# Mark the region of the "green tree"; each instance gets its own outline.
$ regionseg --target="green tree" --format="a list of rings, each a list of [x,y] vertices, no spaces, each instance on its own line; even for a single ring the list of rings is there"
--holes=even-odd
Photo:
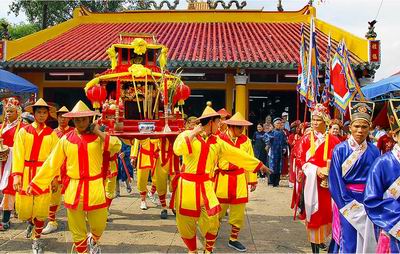
[[[0,25],[2,29],[1,33],[1,37],[5,39],[14,40],[28,35],[36,32],[40,30],[39,26],[35,24],[30,24],[24,23],[22,22],[17,24],[13,24],[9,23],[6,19],[2,18],[4,19],[0,19]]]
[[[36,25],[38,24],[19,23],[17,24],[13,24],[9,29],[10,36],[12,40],[14,40],[28,35],[36,32],[40,30],[40,26]]]
[[[113,12],[120,11],[127,8],[132,9],[142,9],[144,5],[142,4],[149,1],[147,0],[77,0],[61,1],[25,0],[15,0],[9,5],[10,11],[8,12],[13,13],[17,16],[22,12],[26,15],[29,22],[38,25],[43,29],[49,26],[52,26],[65,21],[71,19],[73,15],[73,11],[76,7],[83,6],[94,12]]]

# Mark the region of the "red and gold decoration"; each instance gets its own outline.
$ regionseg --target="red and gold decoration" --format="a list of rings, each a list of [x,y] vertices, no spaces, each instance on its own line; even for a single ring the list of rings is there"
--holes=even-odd
[[[106,51],[111,63],[111,68],[100,74],[86,84],[85,88],[86,94],[95,109],[101,109],[102,113],[101,122],[111,134],[126,139],[154,137],[175,136],[184,129],[183,110],[184,101],[190,97],[190,88],[183,83],[180,78],[180,72],[171,72],[166,69],[168,49],[164,45],[158,44],[153,35],[147,34],[122,34],[119,44],[114,44]],[[174,111],[174,106],[178,104],[180,110]]]

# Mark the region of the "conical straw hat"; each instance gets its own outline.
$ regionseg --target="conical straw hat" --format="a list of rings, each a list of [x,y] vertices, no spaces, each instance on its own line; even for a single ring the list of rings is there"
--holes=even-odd
[[[66,113],[70,112],[67,107],[64,106],[60,108],[57,112],[58,113]]]
[[[87,105],[83,102],[80,100],[74,107],[71,111],[62,115],[64,117],[76,118],[79,117],[86,117],[91,116],[98,115],[98,113],[94,111],[91,111]]]
[[[217,116],[220,116],[220,114],[214,110],[211,106],[211,103],[207,103],[207,105],[202,114],[199,118],[196,119],[196,121],[206,118]]]
[[[34,107],[47,107],[49,110],[50,116],[54,118],[58,118],[56,116],[56,109],[52,106],[48,105],[46,101],[44,99],[40,98],[32,105],[28,105],[30,106],[25,107],[25,111],[30,113],[32,114],[34,113],[33,110]]]
[[[220,117],[225,117],[230,116],[232,115],[224,108],[221,109],[216,112],[218,113],[222,116]]]
[[[224,123],[228,125],[243,126],[250,126],[254,124],[246,120],[245,119],[240,112],[236,112],[230,119],[223,122]]]

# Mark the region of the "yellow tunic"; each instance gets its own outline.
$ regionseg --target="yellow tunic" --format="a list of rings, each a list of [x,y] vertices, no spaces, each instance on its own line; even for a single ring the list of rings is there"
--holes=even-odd
[[[13,156],[12,175],[22,175],[22,188],[19,194],[22,195],[26,195],[27,188],[30,182],[36,174],[42,171],[42,164],[49,156],[58,141],[58,138],[51,128],[45,126],[38,134],[36,130],[39,125],[35,122],[26,126],[25,126],[19,130],[15,140],[13,152]],[[42,187],[44,192],[49,192],[50,181],[47,185]]]
[[[59,172],[62,163],[66,158],[66,182],[63,187],[65,188],[64,200],[66,208],[76,209],[79,203],[81,197],[83,197],[83,209],[87,211],[95,209],[102,208],[107,206],[105,192],[103,182],[106,172],[103,172],[103,159],[104,141],[100,139],[97,135],[91,134],[80,135],[73,131],[61,138],[50,157],[46,161],[43,165],[43,170],[38,173],[31,183],[33,192],[41,193],[51,181]],[[115,137],[110,137],[108,151],[112,154],[117,153],[121,148],[121,143],[119,139]]]
[[[252,172],[245,171],[244,169],[237,166],[231,163],[227,160],[225,158],[221,158],[218,162],[215,178],[215,190],[218,200],[222,203],[232,204],[247,203],[248,201],[248,184],[257,184],[257,174]],[[243,134],[234,141],[233,142],[229,134],[224,133],[220,134],[220,138],[229,144],[241,150],[254,158],[254,153],[251,141],[247,136]]]
[[[158,155],[160,139],[154,139],[146,138],[148,139],[141,140],[135,139],[133,146],[133,149],[131,154],[131,158],[137,158],[137,167],[139,170],[142,169],[154,169]]]
[[[258,171],[262,164],[259,160],[230,145],[216,136],[212,135],[204,139],[198,135],[190,141],[189,139],[190,129],[178,135],[173,147],[175,154],[183,157],[183,164],[177,186],[176,206],[180,214],[193,217],[199,217],[202,205],[206,207],[209,216],[217,214],[221,209],[217,198],[214,191],[213,183],[210,176],[218,160],[222,158],[235,164],[248,171],[254,172]]]

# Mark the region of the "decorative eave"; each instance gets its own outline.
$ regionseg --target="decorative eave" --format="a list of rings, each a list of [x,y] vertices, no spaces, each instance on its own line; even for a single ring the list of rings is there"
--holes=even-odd
[[[227,69],[232,68],[259,69],[280,70],[297,70],[297,62],[249,62],[227,61],[228,62],[220,61],[181,61],[170,61],[167,66],[172,69],[183,68],[196,68],[200,69],[215,68]],[[13,68],[44,69],[62,69],[66,68],[71,69],[97,69],[110,68],[111,66],[110,61],[8,61],[0,63],[0,66],[4,68]],[[375,70],[379,68],[379,65],[372,63],[351,63],[353,70]],[[325,64],[320,64],[320,70],[325,70]]]

